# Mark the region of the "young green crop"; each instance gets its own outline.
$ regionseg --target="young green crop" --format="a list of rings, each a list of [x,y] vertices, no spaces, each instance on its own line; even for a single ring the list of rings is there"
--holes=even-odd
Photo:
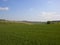
[[[60,25],[58,24],[48,24],[50,25],[44,24],[35,24],[31,25],[25,24],[20,23],[22,24],[18,24],[14,23],[16,24],[12,23],[14,24],[0,24],[0,45],[60,45]]]

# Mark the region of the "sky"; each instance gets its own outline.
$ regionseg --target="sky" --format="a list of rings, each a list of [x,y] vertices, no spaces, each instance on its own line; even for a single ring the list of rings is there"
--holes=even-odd
[[[28,21],[47,21],[56,20],[60,20],[60,0],[0,0],[0,19],[14,20],[19,21],[25,20]]]

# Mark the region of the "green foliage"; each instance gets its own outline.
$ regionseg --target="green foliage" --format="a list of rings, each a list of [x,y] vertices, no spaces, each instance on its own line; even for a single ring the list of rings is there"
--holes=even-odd
[[[47,21],[47,24],[51,24],[51,22],[49,21]]]
[[[24,24],[20,23],[22,24],[18,24],[14,23],[16,24],[0,24],[0,45],[60,45],[60,25],[58,24],[52,24],[48,25],[44,24],[36,24],[32,25]]]

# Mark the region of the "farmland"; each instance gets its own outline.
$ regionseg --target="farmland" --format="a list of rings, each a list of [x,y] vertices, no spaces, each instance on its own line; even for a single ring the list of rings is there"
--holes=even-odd
[[[21,23],[14,23],[10,24],[8,23],[4,24],[6,23],[2,24],[4,23],[0,24],[0,45],[60,45],[60,25],[58,24],[32,24],[34,25],[30,24],[32,25]]]

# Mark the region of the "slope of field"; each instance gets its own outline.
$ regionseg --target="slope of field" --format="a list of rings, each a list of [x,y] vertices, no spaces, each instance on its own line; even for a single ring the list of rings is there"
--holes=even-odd
[[[0,45],[60,45],[60,25],[58,24],[42,24],[32,25],[24,24],[20,23],[22,24],[0,24]]]

